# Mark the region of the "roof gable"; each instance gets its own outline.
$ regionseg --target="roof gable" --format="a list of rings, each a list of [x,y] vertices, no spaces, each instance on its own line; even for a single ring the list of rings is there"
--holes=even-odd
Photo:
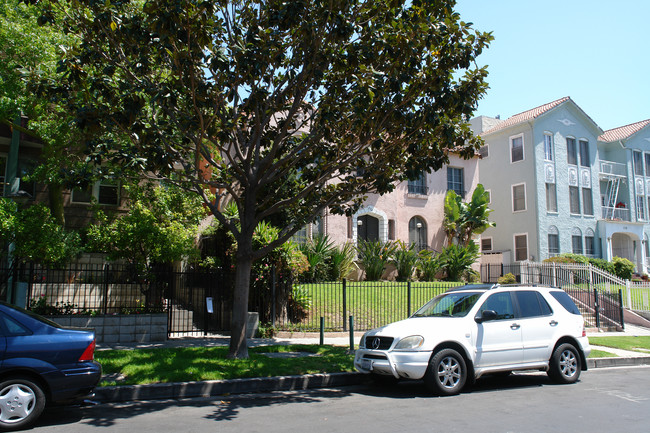
[[[498,131],[536,118],[544,114],[554,108],[570,100],[570,97],[564,97],[554,101],[537,107],[512,116],[496,125],[496,126],[481,134],[490,134]]]
[[[604,142],[612,142],[627,139],[646,127],[646,126],[650,125],[650,119],[638,122],[628,125],[608,130],[598,137],[598,140]]]

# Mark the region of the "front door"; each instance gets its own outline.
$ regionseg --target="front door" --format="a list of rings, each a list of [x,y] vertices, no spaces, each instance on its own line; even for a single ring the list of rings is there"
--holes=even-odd
[[[496,319],[483,322],[477,325],[476,358],[476,367],[480,368],[510,364],[517,364],[523,362],[522,329],[515,317],[513,303],[510,291],[492,294],[480,308],[479,315],[485,310],[494,310],[497,314]]]
[[[379,219],[374,217],[370,215],[363,215],[358,218],[359,223],[358,226],[358,239],[365,241],[379,241]]]

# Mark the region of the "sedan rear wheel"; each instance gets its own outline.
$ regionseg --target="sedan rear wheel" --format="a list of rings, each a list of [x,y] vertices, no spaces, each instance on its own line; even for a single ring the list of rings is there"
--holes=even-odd
[[[442,395],[454,395],[459,393],[465,384],[467,377],[467,372],[465,360],[455,349],[444,349],[439,351],[431,358],[427,372],[425,376],[425,382],[428,388],[437,394]]]
[[[35,383],[30,379],[22,377],[14,377],[0,383],[0,430],[12,430],[26,427],[31,424],[39,417],[43,410],[45,405],[45,396],[40,386]]]

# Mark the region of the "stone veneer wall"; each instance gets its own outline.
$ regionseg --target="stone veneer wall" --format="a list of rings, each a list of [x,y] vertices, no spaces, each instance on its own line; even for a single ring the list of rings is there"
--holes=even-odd
[[[107,315],[95,316],[52,316],[48,318],[64,327],[70,327],[93,328],[95,331],[97,343],[138,343],[159,342],[167,340],[168,322],[167,313],[160,313],[158,314]]]

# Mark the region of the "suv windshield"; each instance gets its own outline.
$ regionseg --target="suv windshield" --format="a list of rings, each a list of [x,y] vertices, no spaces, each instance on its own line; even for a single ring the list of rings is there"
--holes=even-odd
[[[412,317],[462,317],[467,315],[469,311],[474,305],[478,299],[482,294],[482,292],[453,292],[440,295],[434,298],[416,312]]]

